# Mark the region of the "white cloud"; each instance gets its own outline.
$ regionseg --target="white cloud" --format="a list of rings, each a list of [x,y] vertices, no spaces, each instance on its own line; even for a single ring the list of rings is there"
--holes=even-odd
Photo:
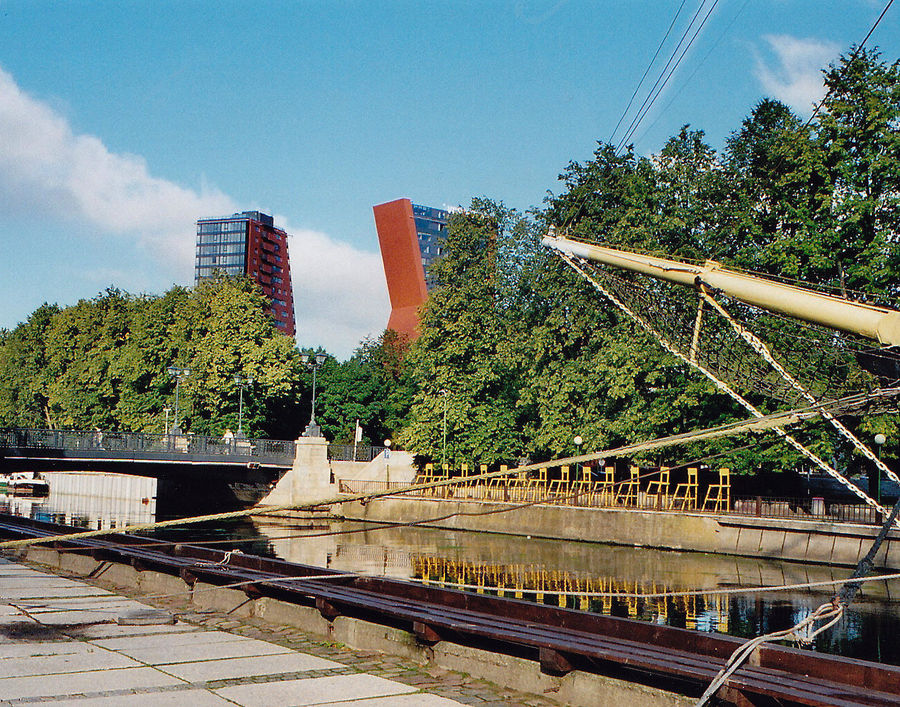
[[[182,281],[188,279],[193,267],[194,223],[199,216],[229,213],[235,209],[232,200],[217,190],[198,192],[151,175],[143,158],[135,155],[111,153],[98,137],[74,133],[67,121],[48,105],[33,98],[20,89],[11,75],[0,68],[0,201],[4,209],[27,210],[31,219],[51,218],[78,222],[107,233],[130,236],[175,270]]]
[[[378,336],[386,326],[390,308],[380,255],[359,250],[345,243],[338,242],[321,232],[283,226],[290,235],[289,246],[298,340],[305,346],[321,346],[341,358],[347,358],[365,336]]]
[[[801,114],[811,114],[812,106],[825,94],[821,70],[837,57],[841,47],[835,43],[812,39],[801,39],[787,35],[765,35],[763,38],[774,56],[768,62],[760,56],[756,57],[755,74],[766,93],[783,102]]]
[[[98,137],[75,134],[67,120],[47,104],[24,93],[10,74],[0,68],[0,208],[5,213],[27,214],[30,222],[63,220],[76,225],[75,232],[99,232],[107,238],[125,237],[137,242],[173,281],[192,282],[196,218],[255,208],[247,204],[239,209],[231,198],[217,190],[203,189],[199,192],[151,175],[142,156],[112,153]],[[342,359],[348,356],[364,336],[380,334],[387,322],[389,307],[380,255],[359,250],[319,232],[287,226],[281,217],[275,222],[291,234],[290,251],[298,337],[305,345],[322,346]],[[152,287],[144,273],[117,268],[84,268],[78,263],[81,278],[125,287]],[[104,249],[104,238],[85,239],[84,250]]]

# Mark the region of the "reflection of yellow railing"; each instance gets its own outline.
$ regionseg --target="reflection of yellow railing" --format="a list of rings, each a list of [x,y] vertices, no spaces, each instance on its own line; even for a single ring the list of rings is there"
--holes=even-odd
[[[654,582],[645,584],[633,579],[589,575],[583,572],[547,569],[531,565],[482,563],[424,555],[412,557],[413,576],[426,584],[467,589],[482,594],[488,593],[520,599],[532,599],[536,602],[600,613],[684,625],[688,628],[711,628],[725,633],[729,625],[729,599],[720,595],[709,598],[699,595],[658,596],[678,589]],[[615,598],[611,594],[624,595]]]

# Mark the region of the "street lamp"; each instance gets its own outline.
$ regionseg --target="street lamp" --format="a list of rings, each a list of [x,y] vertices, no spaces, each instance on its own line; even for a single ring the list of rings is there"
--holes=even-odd
[[[581,448],[583,441],[582,437],[580,435],[576,435],[573,439],[573,441],[576,447],[576,456],[580,456]],[[580,480],[581,470],[581,463],[579,462],[576,466],[576,476],[578,480]]]
[[[443,398],[444,402],[443,409],[442,436],[442,469],[446,461],[446,432],[447,410],[448,399],[449,391],[446,389],[440,389],[440,394]]]
[[[243,391],[245,387],[251,386],[255,383],[253,377],[242,378],[240,374],[235,374],[234,379],[239,388],[239,419],[238,428],[234,438],[241,440],[247,438],[246,437],[242,429],[242,407]]]
[[[886,441],[886,436],[881,433],[877,433],[874,437],[874,441],[877,447],[876,456],[880,462],[881,454],[881,447]],[[881,469],[880,465],[876,465],[877,475],[877,486],[876,501],[881,505]]]
[[[313,357],[307,354],[301,354],[301,362],[307,366],[312,371],[313,377],[311,413],[310,421],[305,430],[302,436],[307,437],[321,437],[321,428],[316,424],[315,417],[316,387],[316,373],[318,368],[323,365],[326,359],[326,354],[322,353],[318,353]]]
[[[179,399],[180,383],[182,379],[190,376],[191,372],[188,368],[173,365],[167,368],[168,373],[176,379],[176,395],[174,415],[174,424],[172,430],[172,434],[181,436],[182,432],[180,427],[179,408]]]
[[[384,440],[385,451],[386,473],[386,481],[389,486],[390,480],[389,462],[390,456],[390,450],[392,443],[390,438]]]

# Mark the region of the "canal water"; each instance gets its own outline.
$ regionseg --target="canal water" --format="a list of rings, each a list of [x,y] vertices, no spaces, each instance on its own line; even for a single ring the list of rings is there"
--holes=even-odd
[[[436,529],[256,517],[222,524],[178,527],[158,531],[154,536],[177,542],[196,542],[338,570],[405,579],[476,592],[488,593],[704,631],[716,631],[739,637],[751,637],[792,626],[834,595],[835,587],[766,593],[708,594],[714,590],[841,580],[849,576],[850,569],[711,554],[678,552]],[[0,512],[89,528],[113,528],[171,517],[170,509],[157,507],[154,480],[103,474],[47,474],[52,489],[49,498],[34,499],[0,495]],[[834,628],[815,638],[813,649],[900,665],[900,581],[867,583],[848,612]],[[652,594],[694,591],[691,596],[659,598]],[[590,593],[616,593],[630,596],[619,598],[592,597]]]

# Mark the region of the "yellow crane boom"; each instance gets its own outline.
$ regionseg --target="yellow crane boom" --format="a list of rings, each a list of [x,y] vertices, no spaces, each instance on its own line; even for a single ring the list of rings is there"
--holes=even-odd
[[[885,345],[900,345],[900,311],[851,301],[846,299],[729,270],[713,260],[697,265],[600,246],[557,236],[547,236],[541,241],[544,245],[569,255],[693,287],[704,285],[748,304],[842,331],[853,333],[876,340]]]

